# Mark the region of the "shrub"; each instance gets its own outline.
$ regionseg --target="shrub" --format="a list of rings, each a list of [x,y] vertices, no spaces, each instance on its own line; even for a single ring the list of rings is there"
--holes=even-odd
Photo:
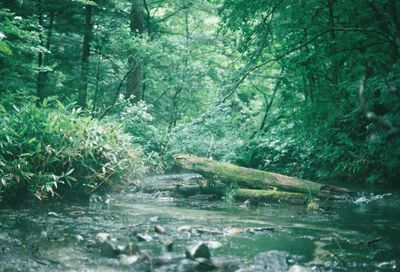
[[[128,179],[132,176],[144,174],[147,169],[143,161],[143,152],[140,147],[132,145],[132,138],[122,131],[121,126],[111,122],[103,123],[80,115],[80,111],[72,109],[72,106],[65,106],[56,101],[46,101],[40,109],[32,102],[20,102],[18,106],[10,102],[17,101],[14,96],[6,95],[1,99],[0,116],[0,124],[2,128],[0,132],[0,194],[5,202],[19,201],[23,199],[30,199],[32,195],[41,200],[45,199],[51,196],[66,196],[78,193],[88,195],[96,191],[100,191],[110,185],[112,180]]]
[[[336,113],[332,113],[321,122],[318,122],[311,117],[317,115],[309,109],[309,113],[301,113],[311,115],[308,119],[314,121],[315,126],[298,121],[293,127],[283,126],[274,128],[269,133],[258,138],[248,145],[249,149],[253,151],[253,166],[266,170],[310,179],[318,181],[331,182],[340,181],[344,182],[373,183],[396,183],[400,172],[399,168],[400,152],[398,148],[400,136],[389,140],[385,131],[380,130],[367,122],[361,112],[356,109],[338,109]],[[301,120],[307,119],[303,117]]]
[[[171,131],[168,136],[168,151],[166,157],[169,162],[173,155],[180,153],[190,153],[198,156],[209,157],[217,160],[228,161],[236,161],[239,156],[238,151],[244,145],[243,132],[239,130],[238,122],[235,118],[234,113],[228,109],[224,109],[209,114],[191,122],[180,124]]]
[[[162,141],[164,132],[153,124],[153,117],[149,112],[150,106],[143,101],[134,102],[130,99],[126,99],[121,95],[114,108],[114,113],[107,118],[121,124],[124,132],[130,135],[133,144],[141,146],[144,152],[144,157],[145,163],[149,166],[149,170],[153,172],[162,172],[164,168],[162,154],[164,153]]]

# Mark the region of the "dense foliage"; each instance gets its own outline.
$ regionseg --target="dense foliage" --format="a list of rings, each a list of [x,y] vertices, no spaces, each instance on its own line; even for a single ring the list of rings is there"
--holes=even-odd
[[[50,102],[45,100],[43,105],[39,108],[32,102],[26,101],[20,102],[18,106],[13,102],[18,96],[8,96],[3,97],[0,109],[0,120],[2,129],[0,133],[0,174],[1,178],[0,189],[0,196],[6,200],[15,200],[19,202],[26,200],[30,200],[32,195],[41,200],[54,195],[63,197],[82,196],[103,190],[110,185],[113,180],[128,179],[136,175],[144,174],[147,168],[141,147],[132,146],[132,137],[124,133],[119,125],[113,123],[101,124],[97,121],[90,118],[79,115],[79,110],[71,110],[71,107],[66,107],[57,101]]]
[[[122,165],[113,167],[117,173],[128,167],[122,158],[132,151],[140,158],[132,163],[145,164],[153,172],[170,167],[172,154],[186,152],[254,167],[317,180],[380,183],[396,183],[400,172],[400,102],[400,4],[395,0],[363,1],[323,0],[300,1],[280,0],[267,1],[255,0],[172,0],[166,1],[140,0],[46,1],[40,0],[16,1],[0,0],[0,95],[6,103],[8,92],[21,92],[25,98],[36,97],[40,103],[53,96],[61,103],[57,106],[35,107],[32,102],[22,103],[18,97],[4,106],[1,115],[5,128],[2,132],[2,179],[8,187],[16,177],[37,181],[32,190],[40,196],[51,191],[54,186],[44,186],[55,179],[67,182],[69,176],[86,177],[102,171],[100,166],[114,160],[92,146],[87,152],[79,147],[85,140],[89,146],[98,131],[102,131],[99,145],[106,146]],[[64,162],[68,156],[66,141],[76,156],[90,157],[80,166]],[[55,154],[65,160],[54,169],[46,160]],[[22,132],[20,120],[23,116],[36,131]],[[57,128],[67,132],[70,126],[75,133],[70,143]],[[75,107],[62,108],[71,101],[76,101]],[[90,160],[99,160],[99,168],[93,167]],[[82,117],[77,112],[78,107],[89,117]],[[39,160],[32,162],[35,152],[39,152]],[[22,176],[18,167],[29,174]],[[121,130],[111,123],[121,124]],[[92,184],[99,184],[99,179],[94,179]],[[48,145],[57,151],[46,150]]]

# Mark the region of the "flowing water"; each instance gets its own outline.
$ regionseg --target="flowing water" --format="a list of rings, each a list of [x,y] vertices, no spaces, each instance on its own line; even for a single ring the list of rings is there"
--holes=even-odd
[[[400,271],[400,195],[396,193],[364,193],[344,200],[321,203],[319,210],[309,210],[305,207],[282,204],[268,204],[255,207],[228,203],[199,196],[176,198],[164,193],[147,194],[129,192],[110,194],[106,201],[101,203],[93,201],[88,204],[77,205],[54,203],[27,209],[11,210],[0,210],[0,271],[201,271],[205,270],[228,271]],[[211,250],[211,261],[185,259],[185,248],[198,242],[205,242]],[[157,181],[168,180],[166,176],[152,179]],[[155,231],[156,224],[162,226],[161,230]]]

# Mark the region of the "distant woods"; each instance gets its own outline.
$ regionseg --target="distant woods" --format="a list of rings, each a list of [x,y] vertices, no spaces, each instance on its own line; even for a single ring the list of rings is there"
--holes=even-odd
[[[398,149],[400,121],[399,113],[400,67],[400,4],[395,0],[361,1],[327,0],[294,1],[284,0],[260,1],[236,0],[74,0],[37,0],[19,1],[1,0],[0,5],[0,93],[13,92],[24,96],[35,95],[38,107],[48,98],[55,98],[66,104],[73,103],[93,118],[118,121],[150,155],[168,165],[171,156],[177,153],[190,153],[314,180],[340,180],[375,183],[395,181],[399,175],[400,153]]]

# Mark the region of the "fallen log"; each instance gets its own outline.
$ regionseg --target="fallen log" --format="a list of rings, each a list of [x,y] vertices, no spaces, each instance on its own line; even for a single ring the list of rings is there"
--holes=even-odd
[[[244,201],[249,200],[253,203],[262,202],[281,202],[295,204],[302,204],[306,203],[307,199],[307,195],[299,193],[279,191],[275,190],[266,190],[244,189],[239,188],[237,189],[233,189],[232,197],[237,201]],[[219,197],[223,196],[226,192],[226,187],[222,184],[218,184],[210,186],[189,185],[185,185],[179,186],[166,184],[161,186],[147,186],[142,188],[142,192],[147,193],[162,192],[167,191],[181,195],[187,197],[195,195],[215,195]]]
[[[174,159],[177,166],[196,172],[208,179],[218,180],[227,185],[236,185],[239,187],[253,189],[267,189],[276,188],[280,190],[291,192],[296,192],[308,195],[312,197],[319,196],[319,197],[349,193],[347,189],[340,187],[326,185],[302,179],[287,176],[275,173],[267,172],[259,170],[242,167],[228,163],[224,163],[205,158],[187,154],[178,154]]]

